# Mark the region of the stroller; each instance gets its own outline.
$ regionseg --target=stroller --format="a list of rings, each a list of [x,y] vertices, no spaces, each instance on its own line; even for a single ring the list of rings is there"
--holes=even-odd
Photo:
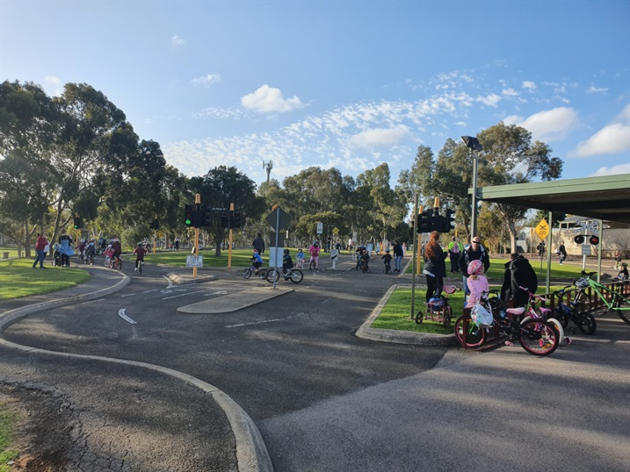
[[[62,265],[62,255],[59,251],[59,247],[57,243],[54,246],[53,259],[54,257],[54,266],[59,267],[63,266]]]

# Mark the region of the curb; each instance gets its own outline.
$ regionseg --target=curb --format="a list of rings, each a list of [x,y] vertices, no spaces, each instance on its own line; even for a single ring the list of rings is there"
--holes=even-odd
[[[402,344],[436,346],[454,346],[458,344],[454,335],[444,335],[428,333],[420,333],[386,329],[374,328],[370,327],[373,322],[380,314],[383,308],[393,292],[400,286],[395,284],[388,289],[367,319],[355,333],[357,337],[373,341]]]
[[[215,275],[203,275],[196,277],[198,278],[191,279],[187,277],[183,277],[179,274],[172,272],[166,273],[166,278],[167,278],[174,283],[179,285],[193,283],[200,283],[209,281],[214,280],[217,278]]]
[[[0,337],[0,345],[30,353],[51,355],[59,357],[93,360],[145,368],[168,375],[188,383],[210,394],[225,414],[235,437],[237,466],[239,472],[273,472],[273,466],[265,444],[259,431],[252,419],[234,400],[221,390],[210,384],[190,375],[168,368],[148,363],[97,356],[57,352],[13,343]],[[120,290],[129,284],[131,280],[126,274],[122,274],[123,278],[113,286],[84,294],[29,305],[0,313],[0,334],[14,321],[27,315],[47,309],[66,305],[78,301],[87,301],[100,298]]]

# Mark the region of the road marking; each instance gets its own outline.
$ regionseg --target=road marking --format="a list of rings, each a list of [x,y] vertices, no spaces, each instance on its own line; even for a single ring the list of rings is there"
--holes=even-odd
[[[165,300],[179,297],[186,296],[191,294],[203,292],[205,290],[196,290],[198,291],[187,292],[189,293],[184,293],[167,297],[163,297],[162,300]]]
[[[141,293],[150,293],[158,290],[156,289],[149,289],[151,290],[146,290]]]
[[[220,291],[214,292],[210,294],[206,295],[209,296],[220,295],[224,295],[228,294],[228,291],[226,290],[222,290]]]
[[[129,297],[135,295],[136,295],[135,291],[134,293],[124,294],[126,295],[121,295],[121,298],[125,297]]]
[[[284,318],[273,319],[254,322],[234,324],[232,325],[226,325],[225,328],[232,328],[257,325],[263,324],[280,321],[284,321],[305,314],[304,312],[300,312],[300,313],[294,315],[290,315]]]
[[[133,325],[137,324],[137,322],[128,316],[126,314],[126,308],[121,308],[120,310],[119,308],[118,314],[121,318]]]

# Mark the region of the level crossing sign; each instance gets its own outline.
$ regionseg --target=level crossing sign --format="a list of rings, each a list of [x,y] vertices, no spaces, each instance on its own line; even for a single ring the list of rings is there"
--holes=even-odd
[[[538,224],[535,229],[536,233],[539,237],[541,240],[545,240],[547,237],[549,233],[549,226],[546,220],[543,218]]]

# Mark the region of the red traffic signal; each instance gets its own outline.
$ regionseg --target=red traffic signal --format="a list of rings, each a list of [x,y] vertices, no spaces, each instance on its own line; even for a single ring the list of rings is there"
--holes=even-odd
[[[599,237],[594,235],[590,237],[589,241],[591,245],[598,245],[599,243]]]

